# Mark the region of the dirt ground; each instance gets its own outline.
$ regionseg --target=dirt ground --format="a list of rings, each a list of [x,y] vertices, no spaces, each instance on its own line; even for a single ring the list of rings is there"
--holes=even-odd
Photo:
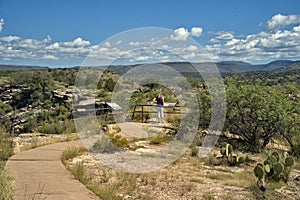
[[[75,168],[79,166],[83,166],[85,176],[89,179],[89,183],[95,185],[102,193],[102,198],[106,199],[106,193],[109,192],[114,199],[158,199],[162,200],[173,199],[247,199],[260,199],[264,196],[270,199],[299,199],[300,193],[300,183],[299,179],[300,175],[300,170],[294,170],[291,175],[291,180],[288,185],[282,185],[271,188],[265,193],[261,193],[256,187],[256,179],[253,173],[253,166],[249,166],[243,165],[239,167],[215,166],[207,165],[207,159],[200,159],[197,157],[192,157],[188,151],[179,159],[167,167],[154,172],[144,173],[127,173],[115,170],[108,167],[95,160],[91,154],[87,153],[68,161],[68,166]]]

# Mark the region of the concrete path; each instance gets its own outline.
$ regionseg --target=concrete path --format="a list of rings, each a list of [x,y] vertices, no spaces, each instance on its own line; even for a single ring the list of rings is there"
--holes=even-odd
[[[20,153],[13,156],[9,159],[6,165],[6,169],[13,178],[14,187],[15,187],[14,199],[19,200],[37,200],[41,199],[58,200],[90,200],[99,199],[96,195],[89,190],[77,180],[73,176],[70,172],[67,171],[61,162],[60,158],[64,150],[69,147],[82,145],[80,141],[71,141],[73,142],[58,143],[45,146]]]

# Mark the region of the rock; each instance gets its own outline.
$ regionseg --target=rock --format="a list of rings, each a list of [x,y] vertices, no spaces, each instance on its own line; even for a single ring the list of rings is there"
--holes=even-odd
[[[72,161],[72,163],[76,165],[77,164],[82,163],[83,160],[81,158],[77,157],[75,157]]]
[[[123,199],[126,200],[127,199],[131,199],[131,196],[129,195],[125,195]]]
[[[14,149],[14,153],[19,153],[20,151],[20,143],[19,139],[13,139],[13,140],[12,144]]]

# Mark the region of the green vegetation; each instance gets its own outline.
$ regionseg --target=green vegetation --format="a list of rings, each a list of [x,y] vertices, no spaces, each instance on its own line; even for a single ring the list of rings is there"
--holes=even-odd
[[[4,171],[5,162],[0,160],[0,193],[0,199],[7,200],[12,200],[13,198],[13,188],[11,183],[11,179],[7,174],[5,170]]]
[[[6,130],[4,126],[1,125],[0,128],[0,189],[0,199],[6,200],[10,200],[13,199],[13,189],[11,181],[11,178],[9,177],[4,169],[6,162],[6,161],[12,153],[10,145],[10,137]]]
[[[167,141],[166,137],[162,136],[161,134],[157,134],[157,135],[151,138],[149,143],[153,145],[158,145]]]
[[[292,155],[296,156],[300,155],[299,117],[300,109],[298,75],[298,71],[295,73],[287,72],[274,73],[262,72],[241,73],[234,76],[227,74],[225,79],[227,96],[227,113],[225,126],[224,130],[238,136],[233,140],[229,139],[228,142],[235,148],[239,148],[246,151],[257,152],[261,152],[272,140],[280,138],[290,146]],[[2,78],[12,84],[23,85],[25,89],[20,92],[13,93],[13,100],[11,104],[4,103],[0,100],[0,112],[5,117],[0,119],[9,131],[13,119],[14,107],[16,114],[20,113],[19,109],[26,107],[38,107],[39,109],[34,116],[28,116],[25,123],[18,129],[19,133],[38,132],[49,134],[61,134],[75,130],[73,122],[70,121],[72,105],[70,103],[54,101],[53,90],[61,88],[73,87],[76,73],[78,69],[68,69],[30,70],[21,73],[17,71],[13,71],[1,72]],[[210,122],[211,110],[210,112],[211,97],[202,79],[192,76],[187,78],[191,85],[195,90],[199,104],[200,118],[199,128],[207,129]],[[166,101],[180,103],[174,94],[167,88],[155,83],[151,84],[147,83],[133,93],[130,100],[130,104],[146,104],[153,99],[159,89],[162,89]],[[102,74],[102,78],[98,83],[97,88],[98,90],[97,99],[107,101],[110,97],[120,75],[106,71]],[[168,121],[175,129],[180,120]],[[135,114],[135,120],[141,120],[141,113]],[[146,113],[144,117],[149,119],[150,115]],[[286,78],[283,82],[279,77]],[[90,74],[91,77],[96,74]],[[11,117],[7,118],[9,113]]]
[[[232,80],[227,82],[227,105],[228,107],[225,128],[230,132],[239,136],[240,140],[240,144],[242,144],[244,149],[254,152],[258,152],[265,148],[272,139],[280,136],[284,137],[289,144],[293,151],[298,144],[300,135],[299,134],[299,115],[300,101],[294,101],[289,98],[289,96],[298,95],[299,91],[299,87],[294,85],[282,86],[267,86],[260,84],[251,84],[249,83]]]
[[[266,151],[265,153],[267,157],[267,159],[262,163],[258,163],[254,169],[254,173],[255,175],[258,179],[257,184],[263,192],[265,189],[265,182],[278,182],[282,180],[286,183],[288,181],[291,170],[291,168],[294,164],[294,159],[285,152],[281,155],[278,152],[274,151],[275,152]]]
[[[11,142],[9,133],[6,130],[5,126],[1,126],[0,124],[0,161],[2,161],[6,160],[12,155]]]
[[[239,174],[243,180],[249,181],[248,187],[252,186],[252,177],[257,177],[259,187],[267,185],[272,188],[287,181],[293,165],[297,166],[297,160],[300,156],[300,71],[296,69],[291,71],[281,72],[254,72],[233,74],[223,74],[226,89],[227,107],[226,119],[223,131],[227,133],[222,135],[218,144],[221,156],[210,156],[206,162],[215,167],[237,166],[241,168],[248,168],[248,171],[254,171],[249,179],[242,177],[250,174],[244,173]],[[20,71],[0,71],[0,88],[2,92],[0,100],[0,152],[1,160],[6,160],[11,154],[11,136],[23,133],[70,134],[76,132],[75,126],[71,115],[72,107],[70,94],[74,88],[78,68],[68,69],[30,70]],[[211,113],[211,95],[202,79],[191,73],[186,73],[188,81],[194,89],[190,92],[195,93],[199,104],[199,131],[191,147],[190,154],[195,160],[205,135],[199,132],[207,129],[210,123]],[[148,104],[156,95],[160,88],[163,92],[166,102],[176,102],[178,106],[184,104],[171,90],[161,85],[153,78],[154,82],[149,84],[147,81],[133,92],[129,100],[130,106],[137,104]],[[107,133],[92,146],[91,151],[103,153],[112,153],[122,150],[135,150],[134,142],[121,134],[113,133]],[[97,77],[94,73],[88,74],[85,84],[95,90],[95,95],[98,101],[111,101],[112,93],[120,75],[106,70],[102,75],[102,79],[98,82],[96,88],[92,88],[93,84]],[[181,114],[168,114],[166,121],[170,129],[147,139],[150,145],[160,145],[166,143],[175,138],[182,139],[185,134],[177,135],[177,130],[181,121]],[[79,180],[87,184],[104,199],[115,198],[120,198],[116,193],[121,186],[105,184],[102,188],[89,184],[90,176],[85,172],[83,164],[77,164],[72,171]],[[254,153],[253,159],[263,151],[272,148],[288,151],[289,155],[273,152],[260,164],[253,166],[246,154]],[[227,185],[239,186],[237,174],[211,174],[204,177],[224,181],[229,179],[233,182],[226,182]],[[85,150],[68,149],[61,158],[64,163],[68,160],[81,154]],[[99,117],[100,123],[95,125],[95,132],[99,131],[99,125],[106,125],[108,119]],[[195,188],[188,183],[183,188],[184,192],[189,192]],[[143,119],[149,120],[151,116],[151,111],[147,109]],[[9,179],[2,170],[3,183],[8,183]],[[141,121],[141,113],[136,113],[134,120]],[[33,138],[32,147],[39,146]],[[136,177],[126,177],[132,180],[136,180]],[[105,179],[102,175],[102,181],[110,182]],[[147,179],[149,183],[157,184]],[[132,190],[127,185],[125,189]],[[188,127],[184,127],[188,131]]]
[[[104,136],[102,138],[97,141],[97,142],[93,144],[92,148],[90,150],[95,153],[113,153],[119,151],[120,151],[120,149],[114,145],[108,137]]]
[[[63,152],[61,159],[64,164],[65,164],[67,160],[72,159],[83,154],[84,152],[88,152],[86,151],[88,150],[82,147],[71,147],[69,148]]]
[[[230,166],[238,166],[243,163],[248,164],[252,161],[251,160],[248,156],[246,157],[245,158],[241,152],[238,152],[235,156],[234,154],[232,145],[231,145],[227,143],[222,143],[221,145],[220,152],[223,158],[223,160],[222,162]]]

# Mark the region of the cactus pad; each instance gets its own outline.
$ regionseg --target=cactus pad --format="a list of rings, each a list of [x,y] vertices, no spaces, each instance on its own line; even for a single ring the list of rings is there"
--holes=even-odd
[[[282,164],[278,162],[274,164],[273,166],[274,172],[277,174],[281,174],[279,173],[283,172],[284,167],[283,164]]]
[[[245,162],[245,158],[243,157],[239,157],[238,159],[238,163],[244,163]]]
[[[267,160],[265,160],[264,163],[264,165],[267,165],[272,166],[272,165],[271,161]]]
[[[285,160],[285,165],[289,167],[292,167],[290,166],[294,165],[294,159],[290,156],[288,156]]]
[[[224,157],[226,154],[226,148],[222,147],[220,150],[220,152]]]
[[[262,163],[258,163],[257,165],[263,167],[263,164]]]
[[[254,172],[255,176],[259,179],[262,179],[264,176],[264,171],[263,167],[262,167],[259,165],[258,165],[254,168]]]
[[[232,145],[228,144],[228,152],[230,155],[233,151],[233,149]]]
[[[272,155],[267,158],[267,160],[268,160],[273,164],[277,162],[277,159]]]
[[[265,164],[264,169],[267,173],[270,173],[271,170],[270,165],[266,165]]]
[[[279,153],[275,151],[273,153],[272,151],[272,156],[274,156],[275,157],[277,162],[279,161],[280,157],[279,158]]]
[[[221,144],[221,148],[226,148],[227,143],[226,142],[222,142]]]

